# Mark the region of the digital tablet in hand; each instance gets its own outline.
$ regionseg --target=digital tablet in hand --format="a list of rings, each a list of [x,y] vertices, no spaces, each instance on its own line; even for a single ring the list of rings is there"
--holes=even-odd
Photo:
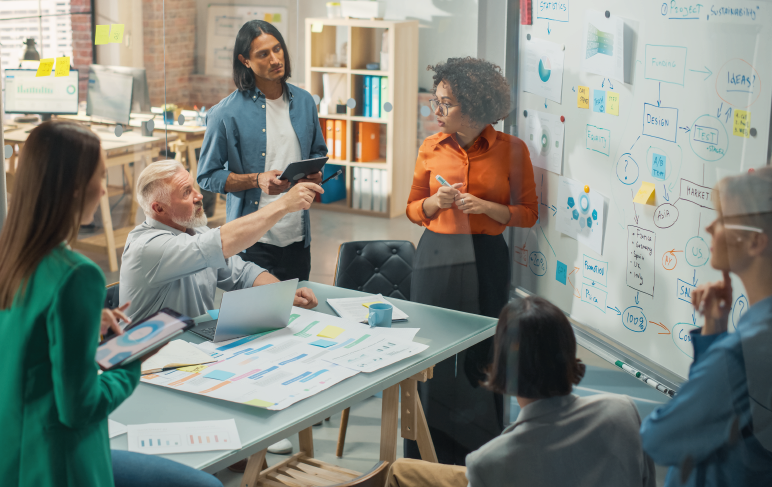
[[[151,352],[161,347],[180,334],[194,326],[192,319],[168,308],[165,308],[145,319],[130,325],[124,330],[124,334],[111,337],[102,342],[97,348],[96,361],[102,370],[109,370],[123,366],[141,358]]]
[[[317,172],[321,171],[323,167],[329,159],[328,157],[319,157],[290,163],[289,165],[279,177],[280,180],[289,180],[292,185],[296,184],[299,180]]]

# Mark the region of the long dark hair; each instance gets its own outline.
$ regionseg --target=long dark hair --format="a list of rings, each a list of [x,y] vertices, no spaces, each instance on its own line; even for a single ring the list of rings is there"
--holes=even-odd
[[[290,56],[284,38],[276,27],[270,23],[262,20],[252,20],[245,23],[238,32],[234,46],[233,57],[233,79],[236,86],[239,91],[247,91],[255,88],[256,84],[252,70],[246,67],[239,59],[239,55],[242,55],[245,59],[249,59],[251,44],[254,39],[265,33],[276,38],[280,44],[284,55],[284,75],[281,79],[282,84],[286,84],[286,80],[291,77],[291,67]]]
[[[585,373],[585,366],[576,356],[577,345],[573,330],[565,314],[553,304],[543,298],[535,296],[530,296],[510,302],[501,312],[497,326],[494,342],[494,358],[489,370],[486,386],[493,391],[504,394],[515,394],[521,397],[539,399],[569,394],[573,385],[579,384]]]
[[[83,125],[68,121],[50,121],[37,126],[30,134],[19,156],[19,169],[16,175],[7,219],[0,235],[0,310],[9,309],[12,305],[17,292],[23,292],[28,280],[44,257],[63,242],[74,240],[77,236],[84,206],[84,194],[89,181],[97,169],[100,158],[100,139]]]

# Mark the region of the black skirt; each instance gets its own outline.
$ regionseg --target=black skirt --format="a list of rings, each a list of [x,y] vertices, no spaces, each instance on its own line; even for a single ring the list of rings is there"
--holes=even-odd
[[[502,235],[458,235],[438,234],[425,229],[416,251],[411,288],[411,301],[497,318],[509,299],[510,263],[508,248]],[[501,395],[492,393],[479,384],[485,380],[484,370],[490,364],[493,339],[490,338],[436,365],[433,379],[419,385],[419,393],[433,436],[441,437],[446,445],[435,440],[435,447],[442,463],[463,464],[465,453],[473,451],[500,434],[503,429],[503,399]]]

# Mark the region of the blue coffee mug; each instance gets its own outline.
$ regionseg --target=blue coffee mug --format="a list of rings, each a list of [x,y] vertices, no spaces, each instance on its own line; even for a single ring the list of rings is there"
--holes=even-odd
[[[371,327],[391,327],[392,321],[392,312],[393,308],[391,304],[385,303],[375,303],[369,306],[369,311],[368,322]]]

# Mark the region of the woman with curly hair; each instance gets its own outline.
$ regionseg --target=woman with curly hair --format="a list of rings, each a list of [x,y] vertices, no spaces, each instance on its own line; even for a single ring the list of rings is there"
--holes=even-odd
[[[499,67],[484,60],[467,57],[451,59],[427,68],[434,71],[434,97],[431,103],[442,131],[425,139],[419,151],[406,212],[412,222],[425,227],[416,252],[411,288],[412,301],[496,318],[509,299],[510,271],[509,251],[502,234],[506,226],[531,227],[539,217],[533,170],[526,144],[518,138],[495,130],[491,125],[506,117],[510,110],[510,88]],[[463,465],[467,454],[500,434],[503,428],[503,397],[479,387],[489,361],[492,340],[488,339],[436,365],[432,381],[420,384],[420,395],[440,463]],[[421,458],[416,443],[405,439],[405,457]]]
[[[501,434],[467,457],[465,466],[445,465],[410,459],[398,459],[391,468],[388,487],[478,487],[523,486],[558,487],[568,486],[586,487],[654,487],[656,483],[654,462],[644,452],[638,430],[641,420],[635,405],[628,396],[609,394],[580,397],[572,393],[573,386],[579,384],[585,373],[585,365],[576,357],[577,343],[571,326],[563,311],[542,297],[530,296],[511,302],[501,312],[495,334],[493,362],[489,369],[485,387],[503,393],[515,394],[521,409],[516,421]]]

